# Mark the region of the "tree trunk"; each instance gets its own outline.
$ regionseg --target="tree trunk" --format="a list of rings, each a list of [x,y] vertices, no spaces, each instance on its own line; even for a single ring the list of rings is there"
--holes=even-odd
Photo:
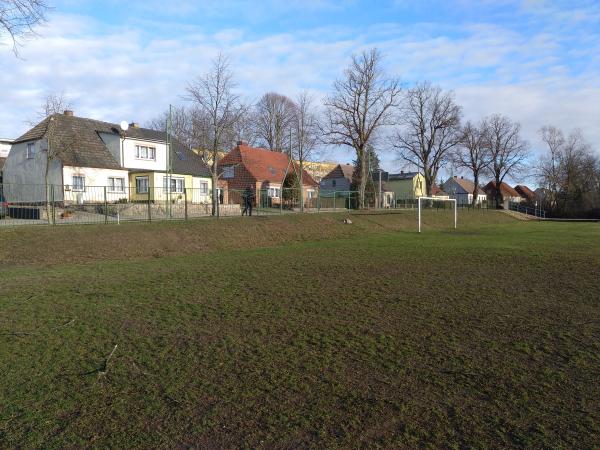
[[[471,204],[473,208],[475,208],[477,203],[478,195],[478,181],[479,177],[478,173],[474,173],[474,188],[472,200]]]
[[[359,160],[362,161],[361,166],[361,170],[359,188],[359,209],[365,209],[365,195],[367,179],[368,170],[367,165],[368,161],[365,161],[365,154],[363,151]]]
[[[495,195],[496,209],[499,209],[501,204],[502,204],[502,199],[500,185],[501,182],[499,174],[495,174]]]
[[[303,190],[303,161],[301,158],[299,162],[300,174],[298,178],[299,190],[300,210],[302,212],[304,212],[304,204],[303,199],[304,201]]]

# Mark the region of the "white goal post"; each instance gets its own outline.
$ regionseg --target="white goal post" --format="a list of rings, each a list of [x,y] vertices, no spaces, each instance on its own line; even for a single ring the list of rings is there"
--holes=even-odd
[[[429,197],[418,197],[418,232],[421,233],[421,218],[422,200],[450,202],[454,204],[454,228],[457,229],[457,203],[456,199],[441,198]]]

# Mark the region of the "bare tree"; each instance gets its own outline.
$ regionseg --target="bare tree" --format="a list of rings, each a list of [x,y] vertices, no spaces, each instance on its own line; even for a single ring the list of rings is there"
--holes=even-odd
[[[255,125],[255,133],[261,145],[264,145],[272,151],[276,151],[280,152],[287,151],[289,147],[289,135],[296,110],[296,106],[292,100],[285,96],[274,92],[270,92],[263,95],[255,107],[254,119]]]
[[[491,155],[487,143],[487,139],[486,135],[487,125],[484,119],[479,125],[475,125],[469,121],[462,128],[460,134],[460,143],[455,149],[452,155],[452,159],[454,166],[467,170],[472,174],[474,186],[472,202],[473,208],[477,203],[480,177],[489,165],[491,159]]]
[[[0,0],[0,35],[7,34],[13,45],[13,52],[18,55],[18,47],[21,39],[29,35],[34,34],[34,27],[46,20],[46,14],[49,8],[45,1],[41,0]]]
[[[351,64],[344,72],[344,77],[334,82],[334,91],[325,101],[325,121],[322,131],[324,143],[331,145],[342,145],[352,148],[355,152],[359,162],[364,161],[369,144],[373,145],[382,127],[392,124],[394,111],[399,104],[401,89],[399,80],[395,78],[386,79],[382,66],[382,54],[375,48],[353,56]],[[367,164],[361,164],[361,174],[359,186],[359,208],[365,208],[365,191],[368,174]]]
[[[290,146],[292,153],[291,157],[298,162],[298,172],[297,179],[299,183],[299,194],[301,211],[304,211],[304,201],[303,182],[304,166],[306,161],[310,160],[311,155],[317,144],[319,139],[319,125],[317,113],[315,109],[312,97],[305,91],[298,96],[291,126],[292,130],[291,137],[292,141]]]
[[[422,171],[425,179],[427,196],[431,196],[432,191],[439,169],[447,163],[451,152],[461,141],[460,127],[461,107],[456,104],[453,92],[444,92],[440,87],[432,86],[428,81],[418,84],[407,92],[405,102],[400,119],[401,126],[393,138],[393,145],[402,161],[415,165]]]
[[[562,131],[554,126],[544,126],[540,131],[542,138],[548,149],[548,154],[542,157],[538,169],[538,178],[546,189],[545,201],[551,208],[555,206],[560,185],[561,185],[561,163],[562,155],[565,143],[565,139]]]
[[[495,114],[486,119],[487,126],[486,129],[487,143],[490,153],[490,161],[488,168],[494,179],[495,185],[495,202],[497,208],[501,203],[501,184],[507,175],[518,175],[525,167],[525,163],[529,153],[529,144],[524,140],[520,136],[521,127],[519,123],[513,122],[507,117],[499,114]]]
[[[38,123],[55,114],[61,114],[66,110],[72,109],[72,104],[63,91],[59,93],[54,93],[48,94],[40,106],[35,115],[35,117],[27,122],[32,127]]]
[[[190,149],[196,145],[193,134],[192,119],[192,112],[184,106],[177,106],[172,108],[171,112],[168,110],[156,117],[150,120],[146,124],[147,128],[167,133],[167,123],[169,119],[169,115],[171,115],[172,125],[172,134],[178,141]]]
[[[194,104],[200,124],[203,128],[204,140],[203,150],[205,154],[205,160],[210,161],[210,167],[212,178],[212,215],[218,215],[218,182],[220,175],[218,168],[219,158],[219,153],[228,136],[235,134],[235,128],[246,112],[238,96],[234,91],[236,86],[230,68],[228,58],[220,53],[213,63],[212,70],[190,83],[187,88],[188,98]]]

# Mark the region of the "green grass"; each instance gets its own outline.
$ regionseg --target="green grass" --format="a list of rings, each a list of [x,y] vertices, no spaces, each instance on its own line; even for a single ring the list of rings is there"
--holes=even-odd
[[[459,231],[448,230],[449,214],[428,213],[425,234],[415,234],[415,214],[354,215],[352,225],[341,225],[341,215],[312,215],[240,220],[0,230],[0,446],[11,448],[346,448],[369,447],[396,448],[594,448],[600,441],[600,404],[597,385],[600,373],[600,227],[596,224],[518,222],[500,213],[460,213]]]

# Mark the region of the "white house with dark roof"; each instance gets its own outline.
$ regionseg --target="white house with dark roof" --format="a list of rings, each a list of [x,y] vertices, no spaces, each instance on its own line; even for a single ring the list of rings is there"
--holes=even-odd
[[[320,187],[321,191],[325,192],[329,191],[333,192],[350,191],[354,169],[354,166],[347,164],[338,164],[335,168],[322,178],[320,182]]]
[[[5,138],[0,138],[0,184],[2,184],[3,178],[3,170],[4,164],[7,158],[12,146],[13,140]]]
[[[448,179],[442,186],[444,191],[448,194],[451,199],[456,199],[458,204],[471,204],[473,199],[473,195],[475,188],[474,182],[463,177],[453,176]],[[487,200],[487,196],[483,189],[478,185],[476,203],[481,204]]]
[[[126,131],[121,130],[119,125],[75,116],[70,110],[47,118],[13,142],[11,152],[6,160],[4,173],[5,193],[10,202],[43,202],[51,200],[58,202],[97,202],[104,197],[105,190],[107,201],[138,200],[160,201],[166,198],[177,198],[189,193],[193,202],[209,202],[212,183],[209,170],[201,157],[178,143],[173,144],[171,153],[167,151],[166,137],[163,132],[142,128],[133,123]],[[55,186],[51,192],[46,191],[46,183]],[[54,156],[49,162],[48,153]]]

